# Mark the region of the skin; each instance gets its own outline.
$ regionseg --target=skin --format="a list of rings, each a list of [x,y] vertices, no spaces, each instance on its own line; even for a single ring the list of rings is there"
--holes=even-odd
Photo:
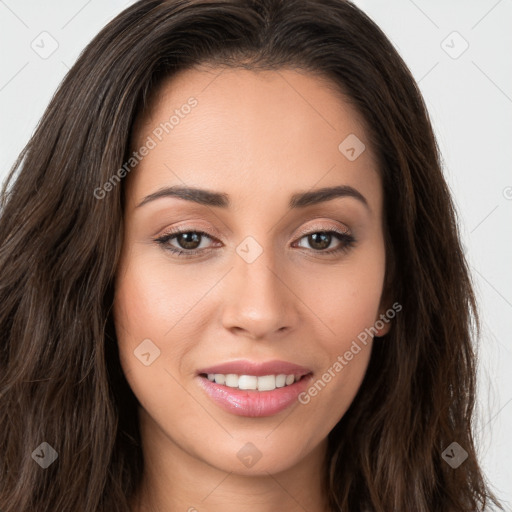
[[[140,426],[146,465],[142,485],[133,503],[133,511],[239,511],[268,512],[277,510],[321,512],[328,510],[321,479],[328,435],[352,402],[367,369],[372,340],[306,405],[296,403],[276,415],[258,418],[239,417],[221,409],[200,389],[196,372],[199,368],[239,359],[262,361],[280,359],[310,368],[316,381],[389,306],[382,303],[385,268],[385,249],[382,225],[382,188],[375,156],[371,151],[361,118],[325,78],[293,70],[261,71],[199,67],[179,73],[159,87],[148,110],[136,120],[134,147],[139,148],[156,127],[193,95],[199,103],[142,160],[126,179],[125,238],[116,281],[114,313],[121,363],[128,381],[140,403]],[[229,209],[202,205],[174,197],[163,197],[136,207],[147,195],[170,185],[195,186],[228,194],[232,205]],[[204,231],[212,236],[199,239],[204,253],[190,258],[175,256],[154,240],[173,227]],[[367,205],[353,197],[342,197],[291,211],[287,206],[291,194],[340,185],[350,185],[365,197]],[[333,234],[329,247],[322,249],[303,234],[334,230],[348,231],[356,240],[352,246],[328,256],[324,252],[344,245]],[[337,147],[350,134],[356,134],[367,148],[352,162]],[[133,353],[144,339],[151,339],[161,354],[147,367]],[[235,250],[250,235],[264,251],[250,264]],[[251,468],[242,464],[236,454],[250,441],[262,456]],[[177,236],[166,245],[183,250],[184,239]],[[388,324],[378,334],[386,334]]]

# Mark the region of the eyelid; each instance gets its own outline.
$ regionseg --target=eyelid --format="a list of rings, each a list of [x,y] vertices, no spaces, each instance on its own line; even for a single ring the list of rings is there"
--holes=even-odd
[[[306,228],[301,228],[298,234],[301,236],[307,235],[314,232],[329,231],[333,231],[338,233],[342,235],[350,235],[351,233],[350,229],[344,225],[344,229],[338,226],[331,225],[327,226],[319,224],[315,224]]]
[[[206,236],[212,239],[220,240],[222,235],[216,229],[211,226],[207,227],[202,227],[198,224],[182,224],[176,225],[162,229],[151,238],[155,239],[160,238],[169,235],[173,234],[177,234],[185,232],[194,232],[201,233]]]

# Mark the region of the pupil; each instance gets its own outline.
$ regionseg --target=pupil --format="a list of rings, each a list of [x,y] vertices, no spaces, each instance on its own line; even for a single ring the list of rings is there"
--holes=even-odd
[[[189,232],[187,233],[182,233],[179,237],[179,243],[183,248],[188,249],[193,249],[197,248],[200,244],[200,235],[195,232]]]
[[[324,249],[329,247],[331,239],[331,235],[325,232],[320,232],[309,235],[309,242],[312,247],[319,249]]]

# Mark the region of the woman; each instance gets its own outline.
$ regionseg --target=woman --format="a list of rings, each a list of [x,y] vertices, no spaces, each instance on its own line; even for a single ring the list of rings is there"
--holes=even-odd
[[[4,511],[99,511],[227,510],[390,511],[476,511],[495,503],[477,462],[471,428],[475,393],[475,361],[471,341],[477,311],[448,190],[442,175],[436,144],[422,98],[407,68],[382,32],[351,3],[339,0],[275,0],[214,2],[149,0],[138,2],[119,15],[90,43],[59,88],[32,139],[15,164],[4,190],[0,228],[1,254],[1,466],[0,508]]]

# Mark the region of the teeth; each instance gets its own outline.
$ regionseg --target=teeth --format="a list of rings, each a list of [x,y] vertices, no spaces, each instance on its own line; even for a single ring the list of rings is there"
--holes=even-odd
[[[258,389],[258,378],[255,376],[242,375],[238,377],[238,388],[242,390],[254,390]]]
[[[281,374],[276,376],[276,387],[284,387],[286,383],[286,375]]]
[[[234,374],[228,374],[226,375],[225,376],[225,385],[229,387],[238,387],[238,379],[239,381],[238,375]]]
[[[269,376],[262,376],[258,377],[257,382],[257,388],[259,391],[263,391],[274,390],[276,387],[276,376],[272,375],[267,375]]]
[[[243,390],[248,390],[269,391],[290,385],[299,380],[302,376],[290,374],[288,375],[284,374],[260,376],[229,374],[208,374],[207,377],[210,381],[226,386]]]

